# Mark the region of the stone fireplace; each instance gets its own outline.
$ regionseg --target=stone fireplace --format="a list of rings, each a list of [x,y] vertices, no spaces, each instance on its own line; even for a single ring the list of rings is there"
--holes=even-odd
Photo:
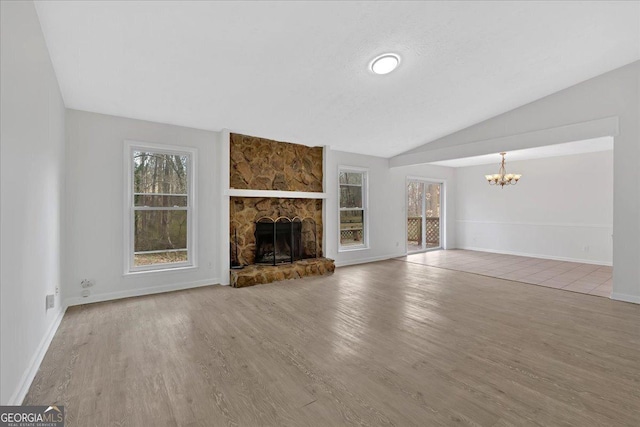
[[[334,270],[333,261],[323,258],[323,223],[322,219],[323,203],[323,148],[274,141],[238,134],[230,134],[230,184],[232,192],[229,207],[230,228],[231,284],[236,287],[248,286],[278,280],[330,273]],[[279,197],[268,197],[275,192]],[[281,197],[289,192],[292,197]]]

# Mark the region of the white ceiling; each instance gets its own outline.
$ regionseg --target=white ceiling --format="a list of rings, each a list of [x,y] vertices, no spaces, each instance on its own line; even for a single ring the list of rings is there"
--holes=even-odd
[[[329,145],[334,149],[390,157],[605,72],[640,59],[640,2],[292,2],[42,1],[35,3],[67,108],[71,108],[212,130],[227,128],[237,132],[310,145]],[[397,52],[402,58],[399,69],[385,76],[373,75],[366,67],[371,59],[384,52]]]
[[[612,136],[592,139],[538,147],[507,152],[505,159],[508,162],[518,161],[578,154],[613,150],[613,146],[614,140]],[[454,167],[463,167],[479,165],[492,164],[500,165],[501,159],[499,153],[442,161],[431,163],[435,165]]]

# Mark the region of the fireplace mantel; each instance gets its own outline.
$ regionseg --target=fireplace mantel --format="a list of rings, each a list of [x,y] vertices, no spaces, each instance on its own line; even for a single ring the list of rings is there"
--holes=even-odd
[[[236,197],[246,197],[269,198],[280,198],[303,199],[326,199],[327,197],[326,193],[322,192],[308,192],[290,191],[268,190],[231,189],[227,189],[224,194],[227,196]]]

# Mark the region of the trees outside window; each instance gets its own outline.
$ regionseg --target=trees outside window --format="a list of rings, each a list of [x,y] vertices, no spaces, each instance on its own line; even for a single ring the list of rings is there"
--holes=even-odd
[[[129,143],[127,147],[128,159],[128,170],[127,191],[128,195],[127,214],[129,225],[127,268],[129,272],[193,266],[193,204],[194,150],[179,149],[180,151],[154,145]]]

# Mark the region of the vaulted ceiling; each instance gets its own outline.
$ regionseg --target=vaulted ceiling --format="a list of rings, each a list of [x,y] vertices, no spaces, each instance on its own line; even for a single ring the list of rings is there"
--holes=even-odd
[[[334,149],[390,157],[603,73],[640,59],[640,2],[182,2],[160,1],[99,2],[87,1],[42,1],[35,4],[67,108],[71,108],[211,130],[226,128],[242,133],[310,145],[329,145]],[[372,58],[387,51],[399,54],[402,62],[396,71],[382,76],[371,73],[367,67]]]

